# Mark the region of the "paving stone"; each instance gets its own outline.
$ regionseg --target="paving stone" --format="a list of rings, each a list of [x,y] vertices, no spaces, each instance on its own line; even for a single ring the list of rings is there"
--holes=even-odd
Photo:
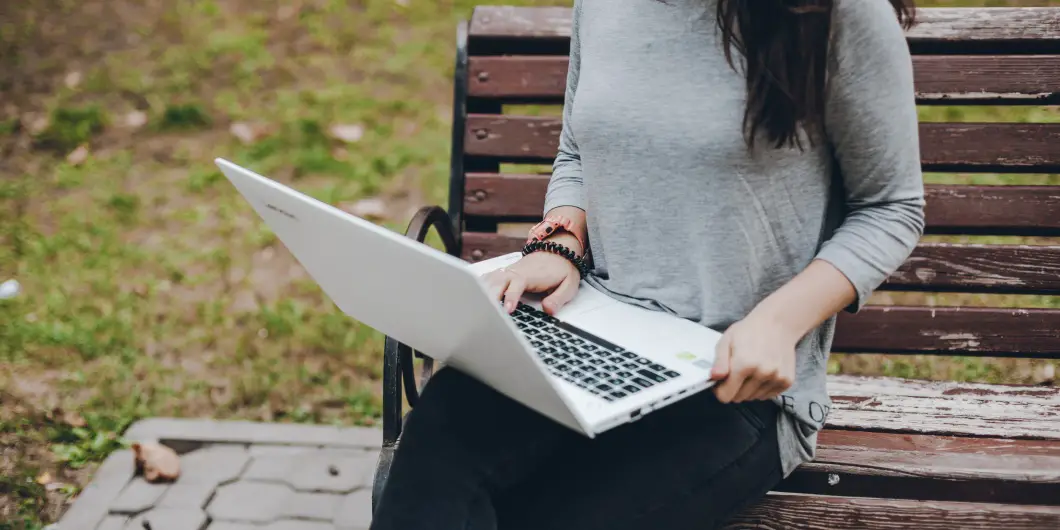
[[[382,442],[381,430],[361,427],[342,428],[327,426],[311,426],[295,424],[274,424],[238,421],[219,421],[195,419],[151,418],[135,423],[124,436],[131,440],[151,439],[166,440],[190,440],[214,443],[249,443],[378,448]]]
[[[208,520],[205,513],[200,510],[190,509],[157,508],[134,517],[126,525],[124,530],[205,530]],[[149,523],[149,526],[145,526],[145,522]]]
[[[345,495],[334,520],[336,527],[340,530],[368,530],[371,522],[371,492],[369,488]]]
[[[300,519],[311,519],[331,521],[335,516],[339,505],[343,499],[343,495],[323,493],[296,493],[287,499],[286,504],[280,512],[281,517],[286,517]]]
[[[168,489],[156,505],[158,507],[203,509],[217,488],[217,483],[211,481],[207,482],[195,481],[196,477],[186,477],[180,479]]]
[[[305,491],[347,493],[372,484],[376,461],[367,453],[355,457],[335,455],[327,451],[322,451],[298,458],[298,464],[293,468],[292,473],[284,479],[296,490]]]
[[[278,455],[276,456],[261,456],[253,457],[252,460],[242,476],[243,480],[249,480],[281,482],[291,475],[295,466],[298,462],[298,457],[291,455]]]
[[[294,492],[286,485],[269,483],[240,481],[233,484],[223,486],[219,488],[207,508],[208,513],[214,520],[222,520],[256,522],[268,522],[276,519],[280,511],[286,504],[289,497],[293,496]]]
[[[181,468],[182,476],[191,478],[198,482],[211,482],[220,483],[230,481],[240,476],[250,459],[249,454],[245,447],[237,445],[212,445],[181,456]]]
[[[252,457],[267,456],[289,456],[301,454],[315,450],[313,447],[288,445],[253,445],[248,449]]]
[[[74,505],[69,508],[59,522],[59,527],[63,529],[88,529],[95,528],[104,518],[112,501],[119,495],[135,472],[134,458],[131,450],[120,450],[111,454],[97,470],[91,481],[82,491]]]
[[[121,516],[107,516],[96,528],[96,530],[123,530],[128,519],[127,517]]]
[[[158,501],[171,485],[167,483],[150,483],[142,478],[138,477],[129,482],[118,497],[111,503],[109,509],[111,514],[127,514],[134,515],[154,507]]]

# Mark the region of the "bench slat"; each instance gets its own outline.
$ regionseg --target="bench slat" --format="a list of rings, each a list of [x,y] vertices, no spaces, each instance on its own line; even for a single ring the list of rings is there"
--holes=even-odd
[[[1041,173],[1060,172],[1060,124],[1046,123],[920,123],[920,136],[922,161],[926,170],[937,171],[999,172],[1034,172]],[[468,116],[464,150],[470,155],[483,156],[516,162],[550,163],[556,155],[563,120],[558,117],[542,117],[473,114]]]
[[[1022,8],[923,8],[918,10],[919,24],[906,33],[915,51],[919,46],[969,45],[975,43],[1006,45],[1020,49],[1046,49],[1060,40],[1060,9],[1044,7],[1026,7]],[[569,40],[571,32],[571,9],[566,7],[535,7],[483,6],[475,9],[469,28],[469,36],[473,39],[515,39],[536,38]]]
[[[927,201],[927,232],[939,234],[1042,235],[1060,235],[1060,186],[996,186],[928,185],[926,189]],[[538,221],[541,217],[549,174],[518,174],[470,173],[466,175],[464,210],[465,215]]]
[[[834,375],[828,377],[828,392],[832,402],[832,408],[827,418],[827,428],[835,429],[948,436],[965,436],[1060,441],[1060,388],[994,385],[966,383],[906,380],[891,378]]]
[[[925,530],[978,529],[1037,530],[1060,527],[1060,507],[1004,504],[968,503],[849,497],[834,497],[773,493],[732,520],[724,527],[731,530],[753,528],[763,530],[831,530],[841,528],[855,528],[869,530],[892,530],[896,529]]]
[[[888,290],[951,291],[980,293],[1041,294],[1060,293],[1060,246],[990,245],[944,244],[922,243],[915,250],[911,257],[881,288]],[[526,238],[498,234],[465,232],[463,247],[465,260],[477,261],[520,250]]]
[[[1060,358],[1060,342],[1056,339],[1060,326],[1060,309],[1011,309],[1007,308],[870,306],[855,315],[840,313],[832,351],[862,353],[925,353],[950,355],[1003,356],[1027,358]]]
[[[1060,56],[951,56],[916,56],[913,60],[918,101],[923,104],[1048,104],[1060,101]],[[525,100],[542,102],[561,103],[564,95],[569,58],[563,56],[481,56],[469,58],[469,96],[517,101]]]

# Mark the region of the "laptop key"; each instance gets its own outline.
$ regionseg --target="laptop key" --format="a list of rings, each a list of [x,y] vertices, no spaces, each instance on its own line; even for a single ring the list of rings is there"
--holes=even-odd
[[[603,366],[602,365],[601,369],[609,373],[614,374],[620,371],[619,367],[611,364],[607,364]]]
[[[564,352],[560,352],[555,354],[554,357],[561,360],[567,360],[571,358],[570,354]]]
[[[666,378],[663,377],[650,371],[645,369],[637,370],[637,373],[649,379],[658,383],[666,382]]]
[[[544,346],[539,349],[544,353],[550,354],[554,354],[558,351],[554,348],[549,346]]]
[[[581,378],[585,375],[583,372],[576,369],[572,369],[569,375],[573,378],[579,379]]]
[[[605,364],[605,360],[598,358],[592,358],[588,360],[592,365],[599,366],[603,364]]]
[[[621,399],[622,398],[627,397],[628,394],[620,390],[616,390],[612,392],[611,391],[610,397],[617,399]]]
[[[595,373],[599,371],[599,369],[591,364],[588,364],[581,368],[587,372],[590,373]]]
[[[564,344],[559,348],[563,351],[569,353],[577,353],[578,351],[579,350],[575,347],[570,345]]]
[[[592,357],[593,356],[589,354],[584,352],[574,352],[574,355],[580,359],[588,359]]]
[[[557,364],[559,362],[555,359],[550,357],[547,357],[543,359],[544,364],[548,366],[553,366]]]
[[[579,359],[570,359],[572,360],[568,360],[568,364],[569,364],[576,367],[580,367],[585,366],[585,362]]]
[[[633,373],[626,371],[618,371],[615,375],[624,379],[627,379],[633,377]]]
[[[608,383],[617,387],[618,386],[622,386],[624,382],[623,380],[616,378],[610,378],[609,380],[608,378]]]
[[[585,350],[592,351],[597,351],[599,348],[595,345],[591,344],[587,344],[583,347]]]
[[[595,385],[600,381],[594,377],[583,377],[583,382],[588,385]]]
[[[632,380],[634,383],[643,388],[649,388],[655,384],[643,378],[638,377],[634,377]]]
[[[573,338],[571,334],[567,332],[559,332],[555,335],[563,339],[568,339]]]
[[[562,372],[568,372],[573,369],[572,368],[571,366],[564,364],[560,364],[556,366],[556,369]]]
[[[675,378],[680,377],[680,373],[673,371],[666,371],[662,374],[668,378]]]
[[[630,384],[622,385],[622,389],[628,393],[629,394],[634,394],[640,391],[642,389],[641,388],[635,385]]]
[[[639,356],[633,353],[628,351],[625,351],[620,353],[621,356],[627,359],[635,359]]]
[[[626,362],[621,364],[622,367],[629,370],[636,370],[640,367],[636,364],[631,362]]]
[[[662,373],[668,370],[667,369],[667,368],[663,366],[657,364],[651,363],[653,364],[648,365],[650,369],[654,370],[655,372]]]
[[[574,337],[575,338],[570,338],[569,341],[570,342],[576,345],[584,345],[585,341],[582,339]]]
[[[645,358],[639,357],[635,359],[635,362],[640,365],[646,366],[652,364],[650,360],[649,360]]]
[[[606,383],[602,383],[595,386],[596,389],[602,392],[608,392],[612,391],[612,387]]]

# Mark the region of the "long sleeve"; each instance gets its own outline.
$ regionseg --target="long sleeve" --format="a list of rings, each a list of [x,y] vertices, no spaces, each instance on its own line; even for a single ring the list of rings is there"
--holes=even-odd
[[[857,290],[857,301],[848,308],[851,313],[859,310],[873,291],[908,258],[923,233],[924,225],[924,198],[911,58],[903,32],[888,2],[881,0],[841,0],[837,5],[826,107],[826,131],[841,173],[846,207],[844,220],[820,250],[816,258],[829,262],[845,275]]]
[[[572,206],[584,209],[583,185],[581,157],[571,126],[571,118],[578,81],[581,55],[580,38],[581,0],[576,0],[573,11],[570,58],[563,111],[563,123],[557,156],[554,162],[552,175],[547,190],[544,209],[546,213],[554,208],[562,206]]]

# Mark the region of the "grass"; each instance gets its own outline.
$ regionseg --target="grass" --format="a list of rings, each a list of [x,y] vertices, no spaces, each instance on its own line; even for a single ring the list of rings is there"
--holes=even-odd
[[[131,421],[150,416],[202,416],[272,421],[374,425],[378,422],[381,336],[340,313],[210,163],[222,155],[342,207],[368,196],[381,196],[389,208],[383,225],[397,229],[420,204],[445,204],[454,26],[476,2],[461,0],[421,2],[315,0],[248,3],[232,1],[120,2],[52,0],[6,4],[0,31],[0,169],[0,279],[17,278],[24,288],[21,295],[0,305],[0,530],[40,527],[55,520],[104,454],[122,445],[119,434]],[[872,356],[834,358],[835,371],[996,381],[1027,381],[1026,364],[979,359],[890,358]],[[1056,121],[1056,109],[939,108],[922,109],[924,120]],[[936,175],[937,182],[1018,182],[1006,176]],[[338,140],[331,131],[336,125],[358,125],[365,133],[355,141]],[[86,160],[66,159],[80,145],[89,149]],[[564,5],[570,1],[504,1],[517,4]],[[1056,176],[1031,176],[1019,178],[1057,184]],[[1027,302],[1006,297],[981,303],[1010,304]],[[247,141],[229,131],[250,130]]]

